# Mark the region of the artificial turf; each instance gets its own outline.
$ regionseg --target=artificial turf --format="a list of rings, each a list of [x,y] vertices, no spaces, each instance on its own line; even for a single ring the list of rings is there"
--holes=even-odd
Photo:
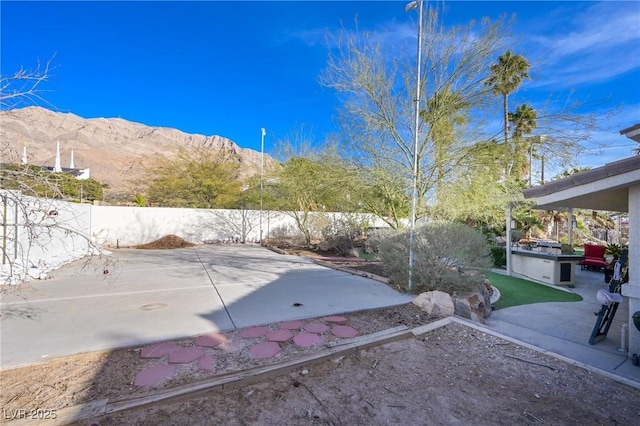
[[[496,273],[491,272],[488,278],[492,285],[496,287],[502,295],[495,305],[496,310],[512,306],[536,303],[549,302],[564,302],[583,301],[582,297],[576,294],[567,292],[526,280]]]

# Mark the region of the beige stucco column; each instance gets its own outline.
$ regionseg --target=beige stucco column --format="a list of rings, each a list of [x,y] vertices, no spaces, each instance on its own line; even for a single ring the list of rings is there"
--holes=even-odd
[[[632,316],[636,311],[640,311],[640,185],[636,185],[629,188],[628,200],[629,204],[628,212],[629,224],[629,245],[628,262],[629,282],[622,286],[622,294],[629,298],[629,357],[633,354],[640,354],[640,332],[635,327],[633,323]]]

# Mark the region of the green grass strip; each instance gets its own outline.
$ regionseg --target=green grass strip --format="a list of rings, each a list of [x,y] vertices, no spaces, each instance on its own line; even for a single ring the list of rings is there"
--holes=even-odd
[[[518,278],[491,272],[488,278],[492,285],[496,287],[500,291],[501,297],[495,304],[495,309],[500,309],[515,306],[528,304],[548,302],[567,302],[582,301],[583,299],[580,295],[567,292],[526,280]]]

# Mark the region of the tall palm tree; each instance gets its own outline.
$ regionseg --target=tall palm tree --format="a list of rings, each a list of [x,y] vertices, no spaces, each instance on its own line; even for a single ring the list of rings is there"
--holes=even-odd
[[[508,120],[512,128],[512,138],[514,147],[513,160],[513,169],[518,179],[525,179],[528,173],[530,175],[533,150],[533,139],[524,137],[530,135],[537,126],[537,113],[532,107],[527,104],[523,104],[516,109],[515,113],[508,113]],[[530,160],[526,161],[526,154],[528,150]]]
[[[510,50],[499,56],[497,62],[490,66],[490,76],[485,80],[485,84],[490,86],[495,95],[502,95],[503,101],[504,142],[508,144],[508,99],[509,95],[517,90],[524,79],[529,79],[528,71],[531,66],[523,56],[513,54]]]

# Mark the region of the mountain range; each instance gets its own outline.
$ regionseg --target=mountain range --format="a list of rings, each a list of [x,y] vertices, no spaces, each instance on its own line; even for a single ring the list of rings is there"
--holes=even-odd
[[[260,171],[261,153],[240,147],[231,140],[217,135],[207,136],[196,134],[188,134],[173,128],[153,127],[119,118],[96,118],[86,119],[70,113],[60,113],[37,106],[0,112],[0,163],[18,163],[22,161],[24,147],[26,147],[28,163],[39,166],[53,166],[56,158],[56,146],[59,141],[62,168],[69,167],[73,150],[74,167],[81,169],[90,169],[91,178],[109,186],[105,192],[107,198],[124,198],[135,194],[145,174],[145,168],[151,166],[161,157],[169,158],[175,155],[180,147],[204,146],[236,155],[241,165],[242,174],[247,177]],[[273,161],[268,157],[264,161]]]

